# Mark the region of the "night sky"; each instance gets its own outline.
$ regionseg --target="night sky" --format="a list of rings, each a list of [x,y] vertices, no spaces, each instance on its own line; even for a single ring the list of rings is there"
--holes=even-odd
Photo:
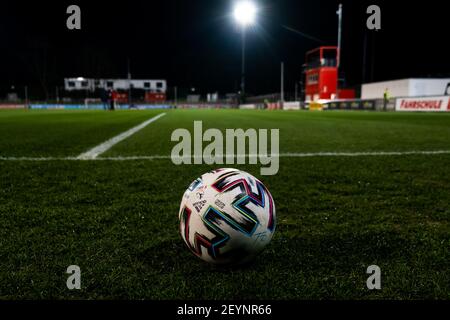
[[[233,0],[78,1],[16,1],[3,2],[0,9],[0,99],[15,85],[17,92],[26,84],[35,96],[43,96],[45,89],[52,95],[54,87],[63,85],[63,78],[72,76],[125,78],[127,73],[127,58],[131,60],[131,71],[134,78],[166,78],[170,86],[185,88],[195,87],[202,93],[217,91],[224,93],[237,91],[239,87],[241,59],[241,43],[239,31],[231,16]],[[322,44],[286,30],[281,26],[286,25],[322,40],[324,45],[335,45],[337,41],[337,19],[336,12],[339,2],[344,3],[343,58],[343,69],[348,87],[356,86],[362,82],[363,73],[362,69],[365,36],[367,53],[365,82],[410,77],[450,76],[449,11],[445,6],[446,1],[393,1],[255,0],[260,8],[258,23],[248,32],[247,55],[247,92],[254,94],[270,93],[279,91],[279,76],[280,62],[284,60],[286,67],[286,91],[293,91],[295,82],[300,80],[305,52]],[[377,32],[366,30],[366,9],[369,4],[378,4],[382,10],[382,30]],[[82,12],[82,31],[69,31],[66,27],[66,7],[71,4],[79,4]]]

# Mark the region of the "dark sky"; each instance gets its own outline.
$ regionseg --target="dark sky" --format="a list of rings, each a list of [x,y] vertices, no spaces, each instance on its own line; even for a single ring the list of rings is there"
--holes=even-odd
[[[189,0],[67,1],[16,1],[2,2],[0,13],[0,98],[13,85],[19,88],[28,85],[37,94],[42,94],[43,82],[50,88],[63,85],[63,78],[74,76],[99,77],[126,77],[128,56],[131,62],[131,70],[134,78],[163,78],[168,80],[169,86],[196,87],[202,92],[232,92],[239,87],[241,55],[241,45],[239,32],[231,16],[233,0]],[[337,7],[339,2],[344,3],[343,68],[348,86],[359,85],[362,80],[364,37],[367,36],[366,81],[409,77],[450,76],[449,11],[445,6],[446,1],[392,1],[277,0],[255,0],[260,8],[258,23],[248,34],[248,78],[247,82],[248,92],[256,94],[279,91],[279,77],[280,61],[285,61],[287,91],[293,91],[295,81],[300,81],[305,52],[321,44],[283,29],[282,25],[293,27],[322,40],[329,46],[337,43]],[[377,32],[366,30],[366,9],[369,4],[379,4],[382,10],[382,30]],[[82,11],[82,31],[70,31],[66,29],[66,7],[71,4],[78,4]]]

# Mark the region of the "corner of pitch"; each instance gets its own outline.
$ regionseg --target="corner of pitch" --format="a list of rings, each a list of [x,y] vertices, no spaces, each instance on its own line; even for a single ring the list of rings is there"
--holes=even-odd
[[[171,142],[178,142],[171,151],[171,161],[176,165],[206,164],[209,165],[235,165],[233,164],[243,165],[247,164],[254,165],[261,164],[260,174],[265,176],[276,175],[279,170],[279,129],[248,129],[245,131],[242,129],[225,129],[225,136],[220,129],[209,129],[203,132],[203,125],[202,121],[194,121],[193,138],[190,131],[186,129],[178,129],[174,130],[171,136]],[[204,147],[204,143],[209,143]],[[269,130],[270,132],[270,142],[269,139]],[[270,145],[270,155],[269,152],[269,143]]]

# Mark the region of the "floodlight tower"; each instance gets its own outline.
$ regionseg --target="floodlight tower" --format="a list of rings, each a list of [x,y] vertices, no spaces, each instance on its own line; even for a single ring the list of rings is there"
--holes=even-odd
[[[243,98],[245,95],[246,84],[245,81],[246,76],[245,72],[246,66],[246,59],[245,55],[246,47],[246,32],[247,28],[255,23],[256,17],[257,9],[256,5],[252,2],[247,0],[240,0],[235,3],[234,12],[234,17],[237,23],[241,26],[242,44],[242,62],[241,85],[241,94]]]

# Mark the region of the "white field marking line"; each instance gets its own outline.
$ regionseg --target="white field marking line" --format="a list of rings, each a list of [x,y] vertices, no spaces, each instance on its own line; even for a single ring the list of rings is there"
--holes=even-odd
[[[108,140],[101,144],[82,154],[77,157],[78,160],[95,160],[98,156],[102,154],[118,143],[126,139],[162,117],[166,115],[166,113],[162,113],[144,122],[139,125],[128,130]]]
[[[328,152],[306,153],[287,153],[276,155],[268,155],[269,157],[273,157],[277,156],[281,158],[300,158],[323,157],[367,157],[398,156],[421,155],[450,155],[450,150],[437,150],[435,151],[408,151],[400,152],[402,151],[384,152]],[[79,161],[83,160],[98,161],[127,161],[150,160],[165,160],[173,158],[170,156],[153,155],[155,156],[130,156],[124,157],[120,156],[116,157],[111,157],[82,159],[79,157],[0,157],[0,161]],[[177,159],[181,159],[183,157],[177,157]],[[237,158],[237,155],[233,156]],[[250,155],[244,155],[247,157]],[[257,154],[252,156],[258,156]],[[190,157],[192,160],[194,157]]]

